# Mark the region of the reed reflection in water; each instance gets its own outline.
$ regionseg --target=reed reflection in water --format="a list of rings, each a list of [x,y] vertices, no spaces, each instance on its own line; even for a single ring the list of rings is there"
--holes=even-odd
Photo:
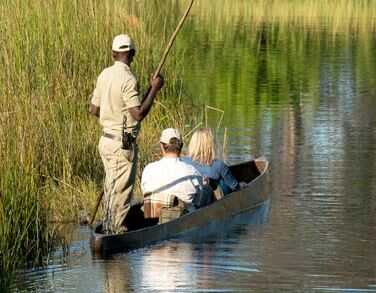
[[[239,286],[244,286],[248,281],[248,274],[258,272],[258,264],[253,263],[251,259],[244,259],[244,253],[249,249],[241,244],[249,232],[256,233],[262,233],[262,225],[267,222],[270,209],[270,201],[268,201],[251,213],[246,213],[235,217],[218,231],[218,224],[215,229],[203,229],[200,233],[192,232],[178,239],[163,242],[157,245],[138,250],[128,253],[115,255],[107,259],[96,258],[91,255],[88,241],[84,239],[89,237],[90,232],[86,227],[72,232],[75,238],[82,238],[82,242],[77,240],[72,242],[69,255],[64,256],[64,260],[58,265],[59,255],[55,256],[54,264],[46,270],[35,272],[30,272],[19,279],[16,291],[21,292],[35,291],[50,292],[60,291],[67,292],[104,292],[111,293],[115,292],[144,291],[174,292],[180,290],[188,292],[204,290],[208,288],[220,288],[226,283],[230,284],[234,278],[238,279],[243,276]]]
[[[261,225],[241,225],[234,227],[225,237],[210,236],[197,242],[184,240],[162,243],[156,246],[104,260],[92,259],[87,247],[87,240],[72,242],[71,255],[37,275],[26,274],[24,284],[19,283],[17,287],[47,291],[79,292],[128,291],[212,291],[277,292],[283,290],[290,292],[376,292],[376,103],[375,6],[369,0],[370,7],[364,11],[363,1],[334,1],[329,4],[342,2],[342,10],[334,13],[342,17],[330,18],[327,14],[330,10],[324,9],[327,21],[312,16],[306,23],[303,15],[295,18],[291,25],[287,13],[282,21],[268,21],[266,17],[254,27],[241,11],[233,14],[215,13],[219,8],[196,11],[176,48],[189,48],[183,78],[186,89],[197,100],[226,111],[222,126],[227,127],[228,145],[226,159],[230,162],[238,162],[257,154],[265,154],[272,164],[272,196],[269,222]],[[225,3],[232,13],[238,5],[245,5],[248,1],[214,1]],[[352,25],[348,13],[361,10],[365,13]],[[209,125],[215,127],[216,113],[209,113]],[[88,239],[88,230],[82,229],[79,238]],[[352,3],[357,6],[356,10],[346,9]],[[209,5],[209,1],[200,1],[201,5]],[[315,6],[318,1],[305,1]],[[221,127],[218,137],[225,131]],[[335,25],[337,19],[345,20]],[[249,9],[244,14],[255,10]]]

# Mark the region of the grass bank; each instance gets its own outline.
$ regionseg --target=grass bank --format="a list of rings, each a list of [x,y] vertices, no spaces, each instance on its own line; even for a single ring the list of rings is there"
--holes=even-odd
[[[112,37],[120,32],[127,32],[136,40],[137,54],[134,70],[140,78],[141,90],[146,88],[149,75],[155,67],[167,41],[186,5],[185,1],[114,0],[46,1],[42,0],[24,1],[3,0],[0,5],[0,101],[0,195],[0,284],[6,284],[3,280],[26,263],[38,264],[49,249],[51,241],[54,237],[50,222],[77,219],[81,209],[91,210],[102,185],[103,167],[96,149],[100,131],[97,121],[87,114],[87,108],[96,78],[101,70],[112,63],[110,52]],[[150,147],[156,143],[161,129],[173,125],[187,132],[192,128],[199,117],[190,114],[190,106],[183,93],[180,77],[186,63],[191,65],[193,60],[186,61],[185,55],[195,42],[188,31],[195,28],[195,19],[204,24],[217,40],[226,40],[224,45],[233,47],[237,40],[235,34],[228,34],[225,28],[235,21],[239,24],[237,34],[252,35],[243,24],[250,23],[255,31],[267,23],[272,23],[288,34],[290,29],[296,25],[318,30],[324,21],[334,34],[338,31],[360,32],[375,30],[375,5],[368,1],[352,1],[348,0],[320,1],[307,0],[301,1],[197,0],[192,12],[194,16],[187,23],[174,49],[166,64],[166,86],[152,112],[143,125],[140,137],[141,167],[157,155],[158,150]],[[213,60],[204,57],[202,62],[216,62],[221,56],[214,56]],[[258,35],[254,33],[254,42],[258,41]]]
[[[103,169],[97,150],[100,129],[97,120],[87,114],[88,104],[97,76],[103,68],[112,64],[110,48],[113,36],[121,32],[127,32],[134,38],[137,45],[137,54],[134,70],[140,78],[141,89],[146,89],[148,80],[181,13],[179,3],[158,3],[143,1],[4,1],[0,5],[0,59],[4,69],[0,73],[0,102],[2,106],[0,117],[0,238],[0,277],[3,291],[9,285],[8,281],[15,270],[28,264],[33,265],[43,263],[43,257],[49,250],[51,242],[54,238],[52,222],[77,220],[81,210],[91,211],[97,195],[102,187]],[[190,106],[182,102],[182,84],[179,78],[184,50],[167,59],[166,84],[152,113],[144,123],[140,136],[141,166],[156,156],[156,150],[149,147],[156,144],[161,129],[173,125],[182,128],[190,128],[192,117],[187,115]],[[164,13],[176,11],[176,17],[164,18]]]

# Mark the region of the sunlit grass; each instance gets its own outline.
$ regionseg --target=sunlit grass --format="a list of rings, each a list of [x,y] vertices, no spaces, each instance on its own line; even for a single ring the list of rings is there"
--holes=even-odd
[[[77,221],[82,210],[87,214],[91,212],[96,198],[102,187],[103,169],[97,149],[100,132],[98,121],[87,114],[88,104],[97,76],[103,68],[112,64],[110,48],[113,36],[121,32],[127,32],[134,38],[137,45],[137,56],[134,70],[140,78],[141,91],[146,89],[149,77],[157,63],[169,35],[178,21],[177,17],[166,19],[161,15],[172,9],[181,12],[175,3],[165,3],[156,9],[155,3],[143,1],[3,1],[0,5],[0,59],[4,69],[0,73],[0,101],[2,105],[0,112],[0,192],[1,196],[0,205],[0,275],[2,287],[15,269],[27,264],[40,264],[49,247],[53,222]],[[161,128],[174,125],[183,129],[194,119],[185,116],[187,107],[182,101],[181,82],[178,76],[184,52],[180,51],[169,58],[166,65],[166,86],[159,97],[160,103],[154,106],[151,116],[144,122],[139,141],[141,150],[140,167],[158,153],[149,146],[156,145]]]
[[[224,25],[231,24],[239,24],[240,27],[245,24],[251,24],[253,29],[257,29],[265,25],[275,25],[282,29],[286,29],[294,27],[301,27],[306,29],[320,31],[324,28],[327,32],[335,34],[338,32],[345,33],[360,33],[366,36],[371,31],[376,31],[376,4],[374,1],[362,0],[283,0],[276,1],[270,0],[256,0],[252,1],[246,0],[221,0],[215,1],[197,0],[194,13],[199,16],[201,21],[218,27],[218,34],[225,33],[221,29]]]
[[[140,79],[141,89],[145,90],[149,76],[157,64],[165,45],[185,6],[186,1],[142,0],[91,0],[73,1],[43,0],[23,1],[3,0],[0,5],[0,101],[0,260],[0,279],[27,263],[39,263],[48,249],[51,237],[50,222],[77,221],[81,211],[90,212],[102,187],[103,169],[97,149],[100,130],[97,120],[87,114],[87,108],[96,78],[102,69],[112,63],[110,51],[112,37],[121,32],[127,32],[136,40],[137,54],[134,69]],[[226,40],[228,34],[225,28],[236,23],[240,33],[248,35],[257,43],[259,36],[255,33],[264,25],[272,24],[274,32],[278,29],[286,34],[295,27],[319,32],[323,24],[334,35],[338,32],[345,32],[350,37],[354,32],[367,39],[375,31],[376,13],[374,2],[366,1],[335,0],[331,1],[297,0],[272,1],[268,0],[196,0],[192,13],[217,39]],[[184,93],[180,76],[188,62],[185,58],[187,52],[194,49],[188,33],[196,18],[191,18],[187,23],[167,61],[165,71],[166,85],[150,116],[143,123],[140,138],[140,171],[147,162],[160,156],[157,144],[160,130],[165,127],[176,126],[188,135],[203,117],[190,114],[191,103]],[[231,46],[236,43],[229,39],[226,44]]]

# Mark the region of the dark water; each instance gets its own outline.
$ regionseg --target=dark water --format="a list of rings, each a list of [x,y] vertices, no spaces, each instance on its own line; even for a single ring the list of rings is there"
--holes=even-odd
[[[266,25],[255,31],[245,24],[225,27],[220,39],[214,31],[206,30],[197,16],[190,24],[191,28],[183,40],[196,45],[188,51],[184,77],[187,92],[196,100],[224,111],[223,121],[217,125],[221,111],[207,109],[209,125],[218,128],[218,141],[225,141],[224,156],[230,162],[237,162],[259,154],[265,155],[272,163],[272,191],[268,221],[260,224],[238,223],[219,235],[210,235],[199,240],[174,240],[127,254],[121,254],[107,260],[93,258],[88,247],[89,230],[85,228],[74,227],[72,231],[74,240],[68,251],[58,251],[47,270],[31,272],[21,276],[14,291],[71,292],[114,292],[141,291],[226,292],[230,291],[249,292],[297,291],[302,292],[376,292],[376,35],[373,30],[368,34],[331,33],[329,27],[321,26],[315,30],[292,28],[278,32],[278,27]]]

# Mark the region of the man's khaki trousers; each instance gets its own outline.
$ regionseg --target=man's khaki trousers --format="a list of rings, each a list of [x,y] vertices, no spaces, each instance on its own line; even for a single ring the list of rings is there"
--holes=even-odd
[[[98,147],[104,166],[106,176],[104,184],[104,214],[103,225],[104,231],[114,233],[121,232],[123,223],[130,208],[130,204],[134,185],[136,177],[137,153],[137,147],[135,144],[132,150],[122,150],[122,142],[103,137],[101,137]]]

